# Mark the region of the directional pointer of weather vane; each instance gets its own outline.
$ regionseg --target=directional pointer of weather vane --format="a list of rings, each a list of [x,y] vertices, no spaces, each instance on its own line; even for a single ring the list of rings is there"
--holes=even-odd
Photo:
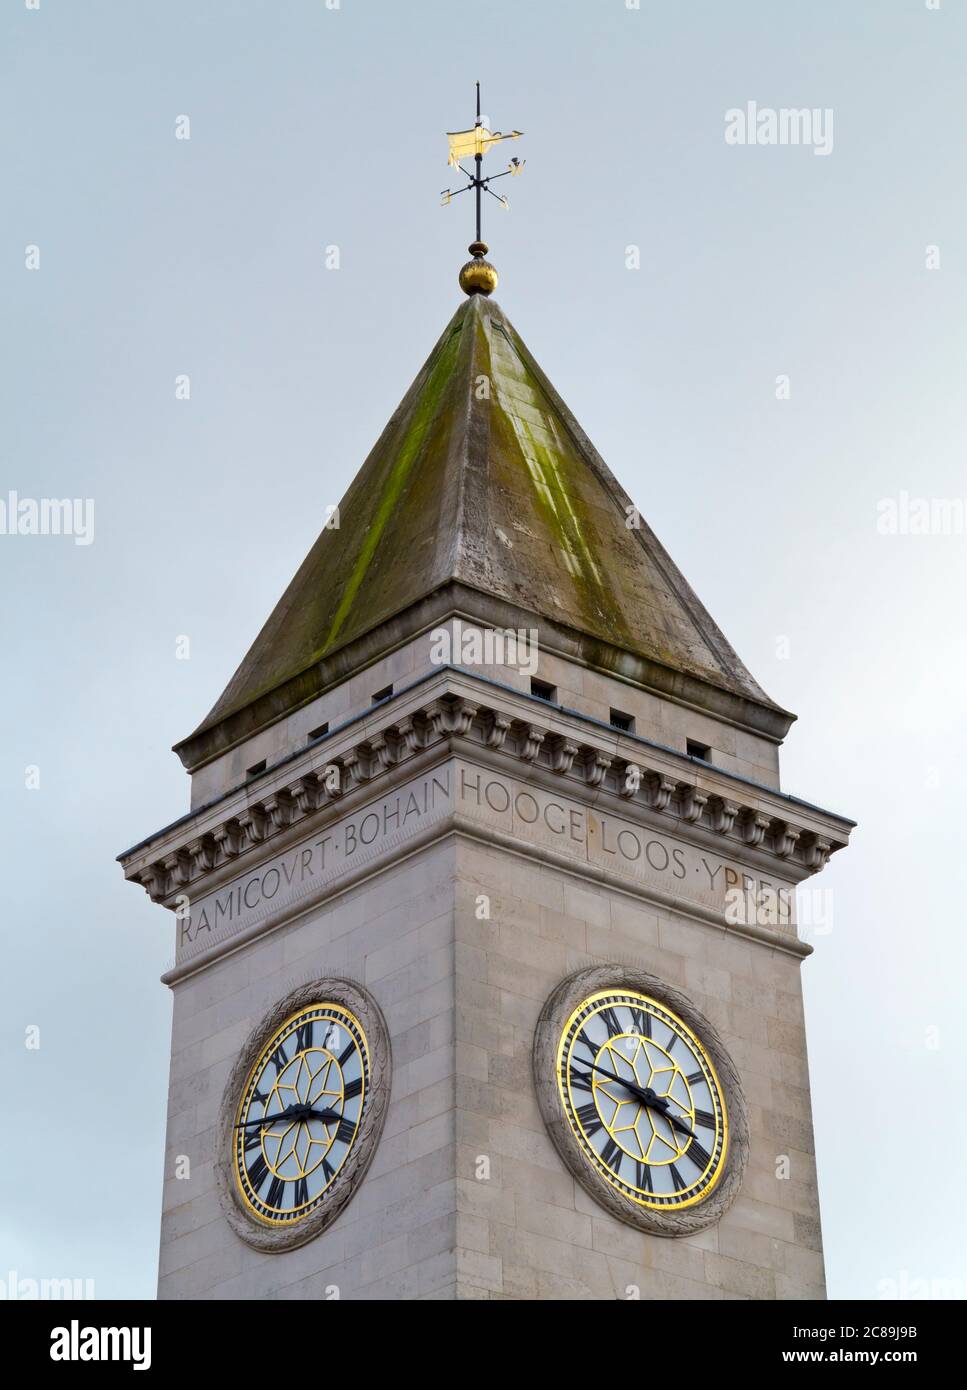
[[[474,190],[476,197],[476,237],[468,248],[473,258],[460,270],[459,281],[464,293],[490,295],[497,286],[498,276],[496,269],[484,259],[489,248],[481,239],[481,204],[484,191],[495,198],[505,209],[509,207],[508,199],[491,190],[490,184],[501,177],[520,175],[526,162],[513,157],[506,169],[495,175],[482,177],[482,158],[499,142],[520,137],[524,132],[515,130],[507,134],[490,131],[482,121],[480,107],[480,83],[476,82],[476,122],[472,129],[447,133],[450,151],[448,162],[469,180],[462,188],[442,190],[442,205],[448,205],[453,198],[466,191]],[[474,173],[463,167],[461,160],[474,158]]]

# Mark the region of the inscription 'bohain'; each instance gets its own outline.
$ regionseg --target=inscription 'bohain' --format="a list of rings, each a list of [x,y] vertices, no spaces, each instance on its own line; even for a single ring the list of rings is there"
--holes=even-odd
[[[405,787],[398,792],[338,822],[259,867],[195,903],[179,918],[178,935],[179,959],[220,939],[323,887],[364,860],[374,857],[384,847],[399,845],[435,819],[443,818],[451,808],[451,772],[445,767]]]

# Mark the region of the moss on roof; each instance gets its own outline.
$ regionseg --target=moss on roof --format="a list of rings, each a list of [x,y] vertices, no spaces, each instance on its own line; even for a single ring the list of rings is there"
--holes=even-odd
[[[774,710],[778,709],[750,675],[645,522],[629,526],[632,505],[495,302],[474,295],[461,305],[340,503],[339,530],[324,529],[227,687],[193,738],[219,724],[453,579],[525,610],[601,642],[603,666],[613,666],[620,651],[630,652]]]

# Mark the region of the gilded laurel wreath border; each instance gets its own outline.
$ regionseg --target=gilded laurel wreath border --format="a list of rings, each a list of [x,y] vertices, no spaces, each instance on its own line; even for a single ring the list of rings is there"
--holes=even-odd
[[[549,1136],[571,1173],[590,1195],[612,1215],[639,1230],[663,1237],[683,1237],[705,1230],[720,1220],[739,1192],[749,1155],[749,1134],[747,1106],[737,1070],[719,1034],[688,997],[651,974],[618,964],[584,968],[562,981],[545,1002],[535,1032],[533,1052],[534,1079],[541,1113]],[[583,1000],[602,989],[619,991],[625,988],[637,990],[670,1007],[697,1035],[709,1053],[723,1089],[729,1124],[729,1149],[723,1174],[709,1196],[696,1206],[677,1211],[654,1211],[625,1200],[595,1170],[581,1150],[570,1129],[562,1109],[557,1081],[557,1057],[561,1036],[570,1017]]]
[[[223,1093],[218,1120],[215,1171],[222,1210],[235,1234],[249,1245],[265,1253],[279,1253],[302,1246],[329,1228],[357,1191],[378,1145],[390,1099],[391,1055],[389,1035],[382,1012],[370,993],[354,981],[338,978],[323,978],[296,988],[278,1001],[253,1029],[236,1060]],[[288,1018],[310,1005],[329,1001],[347,1008],[360,1020],[369,1047],[370,1087],[357,1139],[324,1201],[302,1220],[278,1229],[259,1222],[246,1208],[237,1189],[233,1168],[234,1124],[242,1088],[266,1043]]]

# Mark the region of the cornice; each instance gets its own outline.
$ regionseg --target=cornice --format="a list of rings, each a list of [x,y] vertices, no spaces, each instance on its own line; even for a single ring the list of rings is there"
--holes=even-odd
[[[367,718],[328,737],[237,791],[187,817],[120,857],[126,878],[142,885],[154,901],[166,902],[222,869],[254,864],[270,843],[292,840],[300,825],[345,812],[433,756],[450,751],[501,763],[507,770],[559,786],[579,800],[609,803],[678,834],[719,845],[723,853],[763,860],[797,881],[823,869],[831,854],[847,844],[851,822],[715,767],[590,720],[454,668],[444,668],[432,679],[397,695]]]

